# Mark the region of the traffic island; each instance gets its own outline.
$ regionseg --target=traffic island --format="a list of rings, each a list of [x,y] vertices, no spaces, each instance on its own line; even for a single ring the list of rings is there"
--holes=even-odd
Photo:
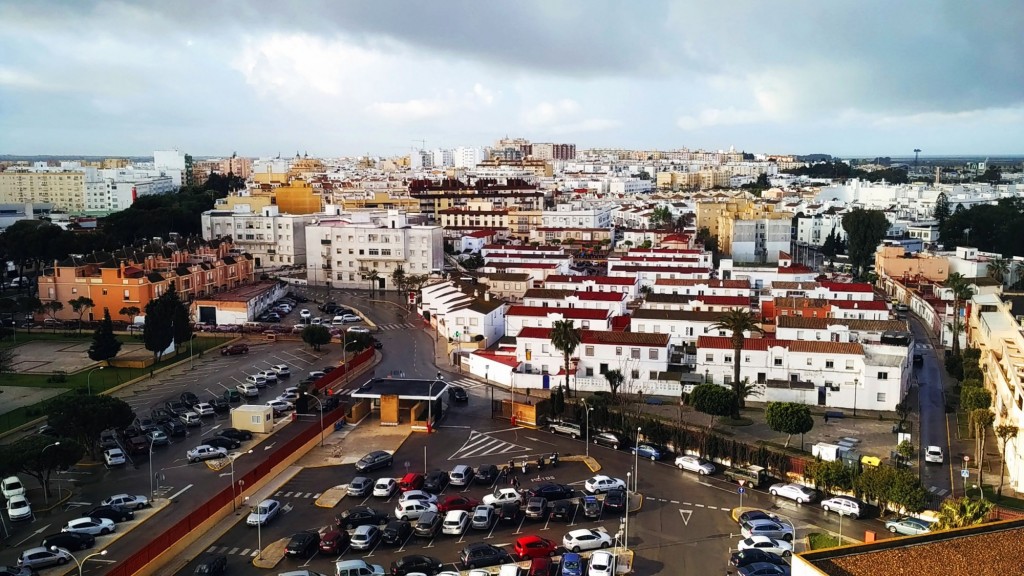
[[[283,538],[270,544],[253,558],[252,563],[255,567],[266,569],[273,569],[284,558],[289,538]]]
[[[316,506],[324,508],[332,508],[338,505],[338,504],[347,494],[348,484],[333,487],[326,490],[315,502]]]
[[[558,460],[566,462],[581,462],[585,463],[592,473],[597,473],[603,468],[594,457],[578,455],[573,455],[571,456],[560,456]]]
[[[629,513],[636,513],[640,511],[643,507],[644,499],[643,494],[634,492],[629,494],[629,500],[627,508]]]

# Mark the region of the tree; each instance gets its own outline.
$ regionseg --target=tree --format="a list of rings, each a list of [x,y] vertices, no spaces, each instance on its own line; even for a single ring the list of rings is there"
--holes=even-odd
[[[951,210],[948,197],[944,192],[940,192],[937,196],[933,212],[933,216],[938,222],[940,229],[942,228],[951,215]]]
[[[885,236],[890,224],[881,210],[866,210],[857,208],[843,216],[842,224],[847,240],[847,252],[851,264],[856,275],[861,278],[870,264],[878,245]]]
[[[966,277],[959,273],[950,273],[946,282],[946,286],[952,292],[954,305],[952,327],[953,336],[952,351],[953,356],[960,356],[960,340],[958,334],[963,328],[961,320],[961,309],[965,304],[969,300],[973,297],[974,291]]]
[[[988,428],[992,426],[995,416],[993,412],[987,408],[980,408],[970,412],[970,420],[976,431],[976,436],[975,457],[978,463],[979,476],[978,485],[982,486],[984,469],[985,441]]]
[[[171,303],[172,336],[176,348],[183,345],[191,340],[194,336],[191,316],[188,305],[176,298],[176,301]]]
[[[367,280],[369,284],[369,291],[371,295],[375,294],[378,279],[380,278],[379,272],[375,269],[371,269],[360,273],[363,280]]]
[[[841,241],[835,228],[834,227],[826,238],[821,249],[821,251],[827,261],[831,264],[840,250],[841,245]]]
[[[987,267],[987,274],[1001,284],[1005,284],[1009,271],[1010,264],[1007,259],[1000,257],[996,257],[989,260]]]
[[[98,362],[106,362],[109,367],[109,360],[117,356],[121,349],[122,344],[117,338],[114,332],[109,310],[104,308],[104,316],[94,334],[92,343],[88,351],[89,358]]]
[[[710,416],[708,431],[712,428],[716,417],[728,416],[732,414],[736,404],[735,393],[730,389],[714,384],[702,384],[695,387],[690,395],[690,402],[694,409]]]
[[[95,306],[94,301],[90,298],[83,296],[68,301],[74,313],[78,315],[78,327],[79,333],[81,333],[82,325],[82,320],[85,314]]]
[[[988,409],[992,404],[992,399],[991,392],[984,387],[961,387],[960,405],[961,409],[969,414],[975,410],[984,409]]]
[[[6,347],[4,348],[0,348],[0,374],[14,373],[13,367],[14,363],[14,355],[11,349]]]
[[[604,376],[608,383],[610,390],[612,399],[615,399],[617,393],[624,380],[624,375],[619,369],[605,371]]]
[[[55,300],[44,303],[40,311],[46,314],[56,324],[60,322],[55,316],[64,309],[64,303]]]
[[[785,447],[788,447],[793,434],[804,434],[813,428],[814,422],[808,405],[790,402],[769,402],[766,407],[765,412],[766,423],[772,431],[788,434]]]
[[[23,472],[37,479],[42,487],[47,497],[51,495],[50,486],[50,476],[54,470],[67,469],[79,462],[85,451],[81,444],[71,438],[55,438],[45,435],[30,435],[22,438],[10,445],[4,447],[3,459],[10,465],[15,465],[19,472]]]
[[[711,330],[725,330],[730,331],[730,338],[733,349],[733,385],[734,399],[737,403],[734,409],[733,417],[738,417],[740,409],[745,407],[744,399],[740,397],[741,375],[741,358],[746,336],[745,332],[763,334],[762,328],[758,325],[756,316],[752,313],[741,308],[734,308],[721,316],[718,321],[711,326]]]
[[[304,342],[312,347],[316,351],[320,351],[321,346],[328,344],[331,340],[331,335],[328,329],[321,325],[311,325],[304,328],[301,333],[301,337]]]
[[[943,530],[966,527],[983,523],[988,517],[994,506],[993,502],[981,499],[975,500],[965,496],[960,498],[949,498],[943,501],[938,512],[936,521],[932,526],[933,530]]]
[[[805,478],[813,481],[815,486],[827,493],[831,493],[835,490],[848,491],[853,487],[853,471],[841,459],[831,461],[814,460],[809,462],[804,474]]]
[[[736,393],[738,401],[741,406],[745,406],[745,401],[750,398],[760,396],[763,392],[756,383],[751,383],[749,377],[744,377],[738,386],[734,386],[734,392]]]
[[[119,311],[119,315],[124,316],[128,325],[132,325],[135,319],[141,311],[139,307],[135,306],[128,306],[122,307]]]
[[[1002,424],[996,427],[995,431],[998,441],[1001,459],[1000,464],[1000,476],[999,485],[996,493],[1001,496],[1005,475],[1003,472],[1005,467],[1005,460],[1007,443],[1011,441],[1015,441],[1020,429],[1017,426],[1009,424]]]
[[[672,215],[670,209],[666,206],[659,206],[654,209],[649,217],[649,220],[652,228],[660,228],[665,227],[672,223],[673,221]]]
[[[145,348],[153,353],[155,362],[159,362],[163,354],[171,345],[174,339],[173,318],[173,308],[168,306],[168,302],[162,294],[159,298],[152,299],[146,304],[143,331],[143,339]]]
[[[404,292],[407,284],[407,276],[403,266],[400,263],[391,274],[391,278],[398,291]]]
[[[904,440],[897,445],[896,452],[899,458],[897,461],[897,468],[899,468],[902,461],[910,462],[910,461],[916,454],[916,448],[910,440]]]
[[[569,391],[569,376],[571,369],[571,357],[580,343],[581,339],[581,331],[575,328],[572,320],[560,320],[553,323],[550,339],[553,345],[556,349],[562,352],[564,363],[563,367],[565,371],[565,381],[564,389],[567,395]]]
[[[96,440],[102,431],[108,428],[123,429],[133,422],[135,415],[130,406],[119,398],[103,395],[94,396],[88,395],[63,394],[47,403],[44,410],[48,418],[48,422],[59,434],[73,439],[86,448],[95,459]]]
[[[897,508],[905,512],[919,512],[927,506],[930,500],[930,494],[922,485],[916,473],[909,469],[903,468],[895,471],[891,483],[888,488],[888,498]]]

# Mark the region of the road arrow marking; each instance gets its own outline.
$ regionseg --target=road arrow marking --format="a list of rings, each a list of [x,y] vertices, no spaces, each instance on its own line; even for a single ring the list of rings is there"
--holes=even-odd
[[[40,534],[44,532],[49,529],[52,524],[47,524],[47,525],[37,530],[33,533],[28,536],[23,540],[15,545],[15,548],[19,546],[30,539],[37,537]]]
[[[188,484],[188,485],[176,493],[167,498],[172,500],[175,498],[179,496],[188,490],[192,487],[193,487],[193,484]]]
[[[273,442],[266,446],[264,448],[265,451],[271,449],[276,443],[277,442]]]
[[[680,509],[679,508],[679,512],[684,523],[684,526],[688,526],[689,520],[692,514],[692,510]]]

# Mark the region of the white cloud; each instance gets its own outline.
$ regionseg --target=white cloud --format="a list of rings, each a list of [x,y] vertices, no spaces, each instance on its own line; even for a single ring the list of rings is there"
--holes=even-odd
[[[373,103],[366,108],[368,112],[388,121],[401,122],[421,120],[445,116],[453,112],[453,103],[445,100],[432,100],[414,99],[402,102],[387,102]]]
[[[580,113],[580,104],[573,99],[565,98],[552,102],[541,102],[523,111],[521,115],[521,119],[524,124],[529,127],[546,127],[563,122],[568,118],[572,118]]]
[[[680,129],[691,131],[711,127],[761,123],[766,120],[765,114],[759,111],[730,108],[721,109],[717,108],[706,108],[696,115],[685,115],[677,118],[676,124]]]

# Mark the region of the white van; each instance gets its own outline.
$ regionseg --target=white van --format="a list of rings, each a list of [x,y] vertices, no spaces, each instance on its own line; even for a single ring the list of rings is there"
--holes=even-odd
[[[344,560],[336,562],[336,576],[383,576],[385,572],[384,568],[379,565],[371,565],[360,559],[361,560]]]

